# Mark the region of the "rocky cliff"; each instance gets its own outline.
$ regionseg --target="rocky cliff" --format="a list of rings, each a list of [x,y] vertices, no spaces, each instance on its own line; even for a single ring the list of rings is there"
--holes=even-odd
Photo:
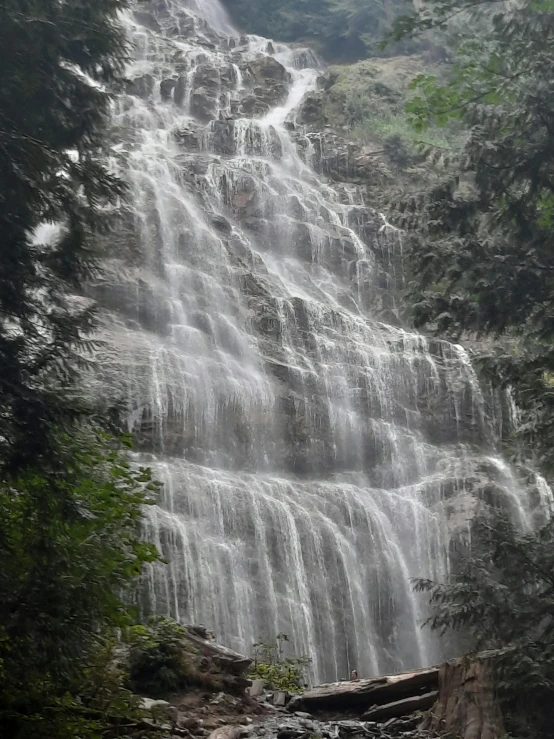
[[[104,397],[125,402],[140,461],[150,464],[165,486],[160,504],[149,512],[147,534],[160,548],[169,563],[153,567],[145,581],[143,608],[185,621],[207,623],[231,647],[247,653],[255,640],[287,632],[297,653],[310,654],[314,679],[338,679],[355,667],[363,674],[377,674],[437,662],[442,648],[417,625],[425,612],[409,581],[414,576],[443,577],[450,566],[450,553],[464,541],[472,513],[482,504],[504,505],[525,525],[538,518],[548,489],[532,475],[523,480],[497,454],[503,424],[509,423],[509,406],[483,389],[463,348],[415,334],[402,325],[402,241],[379,213],[368,185],[373,175],[371,158],[362,160],[337,131],[307,126],[307,109],[323,72],[312,52],[235,34],[217,1],[148,0],[125,18],[135,50],[127,91],[117,101],[113,151],[129,182],[131,197],[106,248],[105,273],[88,291],[103,307],[105,345],[98,358],[97,389]]]

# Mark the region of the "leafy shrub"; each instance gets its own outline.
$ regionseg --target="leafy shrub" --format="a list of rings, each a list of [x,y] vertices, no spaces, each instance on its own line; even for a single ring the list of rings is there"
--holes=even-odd
[[[133,626],[127,632],[127,639],[131,646],[129,661],[129,679],[131,688],[138,693],[154,697],[168,695],[195,683],[197,678],[195,667],[192,659],[195,652],[186,639],[186,629],[172,619],[165,617],[151,617],[146,624]]]
[[[294,693],[301,692],[305,686],[305,669],[312,660],[306,656],[299,656],[285,657],[283,644],[290,641],[286,634],[281,633],[276,636],[276,641],[272,643],[259,642],[253,645],[254,651],[254,661],[249,673],[250,679],[262,679],[268,689],[279,690]]]

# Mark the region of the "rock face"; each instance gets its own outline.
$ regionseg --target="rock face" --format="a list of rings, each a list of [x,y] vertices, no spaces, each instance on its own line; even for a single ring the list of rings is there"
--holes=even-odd
[[[524,520],[539,517],[548,489],[530,497],[527,484],[497,454],[502,427],[509,423],[508,405],[482,387],[463,348],[415,334],[403,326],[401,295],[403,280],[401,239],[372,206],[365,182],[372,174],[371,160],[330,131],[306,131],[294,118],[303,94],[315,92],[319,74],[313,54],[232,32],[217,0],[141,3],[140,14],[126,20],[137,58],[128,71],[129,89],[119,98],[114,127],[131,194],[119,226],[106,240],[106,273],[88,288],[103,308],[104,327],[93,389],[107,402],[125,402],[139,462],[150,465],[164,484],[159,506],[149,508],[146,535],[159,547],[169,564],[153,566],[144,580],[143,609],[214,627],[219,640],[248,655],[254,641],[288,633],[296,653],[312,656],[310,680],[336,680],[349,675],[354,665],[362,675],[383,674],[441,661],[435,637],[419,629],[424,605],[413,592],[410,577],[442,578],[450,565],[450,552],[468,537],[468,518],[491,498]]]

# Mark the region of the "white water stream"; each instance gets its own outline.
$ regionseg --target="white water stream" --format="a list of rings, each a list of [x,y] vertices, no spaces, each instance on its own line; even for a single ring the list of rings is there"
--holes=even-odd
[[[151,568],[144,598],[151,610],[213,627],[224,644],[249,653],[253,641],[287,632],[297,652],[313,657],[313,679],[337,679],[356,667],[361,676],[427,664],[442,656],[436,638],[419,628],[423,605],[412,591],[410,577],[445,577],[454,540],[463,538],[478,500],[501,499],[525,524],[552,505],[552,492],[543,482],[527,485],[496,453],[500,411],[483,393],[465,350],[388,324],[376,307],[376,297],[388,291],[380,279],[379,255],[399,252],[398,236],[365,207],[362,188],[331,184],[313,171],[314,140],[287,125],[306,92],[314,88],[318,74],[311,53],[236,33],[217,0],[151,0],[125,19],[137,53],[128,75],[135,83],[118,104],[117,123],[132,193],[126,236],[113,245],[108,280],[97,289],[105,308],[107,344],[101,363],[103,391],[126,399],[141,456],[164,482],[163,501],[149,512],[147,535],[159,546],[170,564]],[[261,106],[266,92],[276,100]],[[287,93],[277,96],[273,81]]]

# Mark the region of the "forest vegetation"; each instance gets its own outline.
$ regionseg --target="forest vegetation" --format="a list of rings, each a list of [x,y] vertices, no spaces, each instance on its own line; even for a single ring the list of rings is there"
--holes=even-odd
[[[393,32],[397,38],[431,29],[437,32],[455,18],[466,27],[453,38],[453,60],[441,77],[422,74],[413,83],[415,94],[406,109],[416,131],[457,120],[468,134],[464,145],[451,157],[447,169],[415,192],[406,193],[391,206],[391,218],[407,232],[407,256],[411,281],[409,290],[415,326],[455,340],[480,340],[482,348],[477,359],[489,382],[512,393],[521,414],[510,449],[515,460],[528,458],[548,472],[552,471],[554,431],[553,402],[554,252],[552,248],[554,140],[554,71],[551,47],[554,36],[554,7],[551,2],[498,3],[433,0],[419,12],[398,19]],[[534,531],[522,531],[501,512],[476,522],[471,548],[447,584],[420,580],[415,587],[430,594],[434,613],[429,623],[433,629],[461,631],[472,649],[494,649],[498,689],[512,736],[551,736],[554,683],[554,559],[554,524],[551,517]]]
[[[82,295],[81,284],[101,267],[100,245],[126,188],[107,164],[110,95],[123,83],[127,46],[117,16],[127,0],[64,0],[0,0],[0,415],[0,735],[17,739],[67,739],[132,735],[140,715],[133,689],[151,679],[151,666],[160,664],[173,688],[193,679],[179,646],[182,635],[176,625],[158,621],[137,627],[129,597],[145,565],[158,559],[158,552],[139,537],[144,505],[155,501],[158,488],[148,469],[131,467],[127,453],[132,441],[120,431],[117,409],[98,408],[87,395],[81,379],[89,369],[97,315]],[[329,60],[345,62],[420,48],[419,32],[442,39],[448,62],[433,76],[422,72],[413,83],[406,111],[386,119],[409,136],[435,131],[426,147],[449,148],[448,165],[396,200],[389,217],[406,231],[413,321],[418,328],[457,340],[480,340],[486,348],[478,359],[491,383],[512,393],[522,417],[510,450],[515,460],[529,459],[550,473],[554,466],[554,250],[552,246],[554,212],[554,6],[550,0],[517,3],[431,0],[420,13],[407,13],[400,3],[363,0],[226,0],[231,14],[249,32],[314,43]],[[476,542],[448,583],[418,582],[417,588],[431,593],[433,628],[461,630],[473,636],[470,648],[497,648],[499,685],[517,736],[549,736],[554,685],[554,525],[549,521],[535,531],[521,532],[501,516],[476,523]],[[300,686],[301,662],[261,661],[256,674],[270,670],[273,683]],[[113,664],[116,628],[128,634],[133,663],[131,676]],[[436,137],[436,131],[449,124],[466,133],[456,148]],[[384,52],[378,45],[398,15],[389,46]],[[347,125],[369,126],[365,109]]]
[[[110,100],[106,88],[115,89],[122,77],[128,47],[116,17],[125,0],[97,0],[93,3],[3,0],[0,4],[0,384],[2,428],[0,450],[0,735],[11,739],[109,736],[106,726],[137,715],[137,704],[119,671],[109,671],[115,630],[133,622],[126,595],[135,584],[143,564],[157,558],[157,551],[139,537],[143,507],[158,491],[148,470],[131,467],[124,451],[128,445],[110,416],[92,405],[79,380],[89,361],[95,312],[79,295],[82,281],[99,268],[98,235],[108,230],[110,208],[124,192],[124,186],[108,169],[105,146]]]

